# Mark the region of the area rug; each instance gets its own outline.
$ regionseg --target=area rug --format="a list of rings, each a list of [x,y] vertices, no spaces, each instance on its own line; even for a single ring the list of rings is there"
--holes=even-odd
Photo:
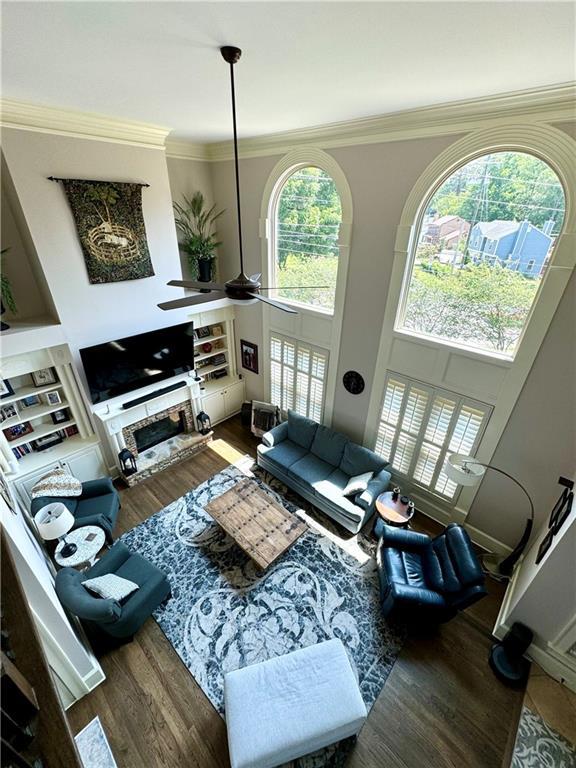
[[[576,746],[569,743],[565,738],[549,727],[543,719],[527,707],[523,707],[512,761],[511,768],[576,768]]]
[[[226,672],[336,637],[342,640],[357,672],[361,692],[368,709],[372,707],[402,647],[403,631],[382,619],[373,541],[368,537],[355,538],[356,554],[348,553],[326,527],[324,531],[305,510],[265,484],[261,477],[253,476],[254,482],[290,511],[304,517],[312,527],[271,567],[263,574],[203,509],[211,500],[227,491],[247,475],[231,465],[121,537],[125,544],[151,561],[166,573],[172,586],[172,599],[154,613],[154,617],[188,669],[218,712],[223,716],[223,679]],[[330,764],[325,755],[314,762],[298,762],[301,766]]]
[[[106,736],[102,727],[99,717],[94,717],[75,737],[76,743],[84,768],[118,768],[114,758]]]

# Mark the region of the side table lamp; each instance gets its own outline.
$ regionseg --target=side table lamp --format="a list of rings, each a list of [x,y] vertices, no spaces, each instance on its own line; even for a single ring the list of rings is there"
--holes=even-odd
[[[42,507],[35,516],[34,520],[40,535],[45,540],[63,539],[64,545],[59,555],[65,558],[72,556],[77,550],[77,545],[73,543],[67,543],[65,538],[67,533],[72,529],[75,523],[75,519],[73,515],[62,502],[55,502]]]
[[[473,486],[478,484],[488,468],[508,478],[522,490],[528,500],[530,513],[525,525],[522,537],[512,552],[505,557],[493,554],[486,554],[481,557],[483,568],[497,579],[508,578],[512,573],[515,564],[520,557],[529,541],[534,521],[534,506],[531,498],[526,489],[517,479],[498,467],[482,462],[471,456],[456,453],[448,455],[444,470],[446,476],[455,483],[464,486]],[[469,516],[469,511],[463,523],[465,526]]]

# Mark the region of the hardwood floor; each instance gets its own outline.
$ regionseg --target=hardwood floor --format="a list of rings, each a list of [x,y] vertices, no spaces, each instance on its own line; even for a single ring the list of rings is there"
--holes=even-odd
[[[487,656],[492,642],[490,635],[504,591],[500,585],[489,581],[490,595],[428,637],[409,637],[371,713],[347,765],[353,768],[508,768],[507,743],[516,730],[524,692],[510,690],[496,680],[488,667]],[[229,766],[225,725],[193,679],[154,620],[149,620],[132,642],[101,658],[107,680],[67,712],[74,733],[98,714],[108,737],[119,768],[225,768]],[[244,454],[254,454],[257,442],[235,418],[216,427],[214,443],[205,451],[129,489],[122,490],[122,509],[116,535],[130,529]],[[434,534],[441,528],[427,517],[416,516],[413,527]]]

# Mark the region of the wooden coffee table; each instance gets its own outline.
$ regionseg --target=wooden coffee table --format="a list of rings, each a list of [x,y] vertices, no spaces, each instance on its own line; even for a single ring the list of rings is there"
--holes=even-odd
[[[266,569],[284,553],[308,528],[306,523],[280,505],[268,494],[262,491],[253,480],[245,479],[236,484],[233,488],[209,503],[205,509],[226,532],[255,562],[261,569]]]

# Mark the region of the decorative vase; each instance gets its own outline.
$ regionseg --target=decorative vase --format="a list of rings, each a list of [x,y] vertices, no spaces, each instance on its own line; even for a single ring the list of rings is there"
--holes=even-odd
[[[198,259],[198,282],[211,282],[212,268],[212,259]]]

